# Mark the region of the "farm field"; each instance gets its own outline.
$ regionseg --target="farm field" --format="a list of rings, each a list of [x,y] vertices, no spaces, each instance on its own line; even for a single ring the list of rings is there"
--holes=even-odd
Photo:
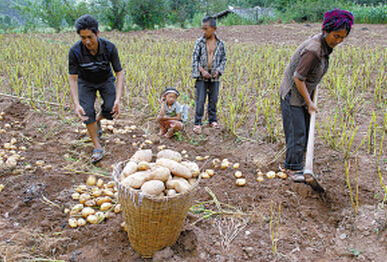
[[[117,44],[126,76],[125,92],[122,100],[123,114],[114,124],[115,131],[103,130],[102,143],[106,152],[103,160],[94,166],[89,163],[92,147],[84,128],[73,112],[67,81],[67,56],[69,48],[78,39],[75,33],[50,34],[0,35],[0,112],[5,112],[0,124],[0,151],[9,156],[13,153],[3,147],[16,137],[16,150],[21,157],[14,168],[0,167],[0,183],[5,187],[0,193],[0,261],[75,261],[79,262],[126,261],[217,261],[221,262],[246,261],[384,261],[387,254],[387,214],[385,205],[387,169],[387,90],[386,85],[387,29],[385,25],[355,25],[347,39],[332,52],[329,70],[319,87],[319,91],[314,160],[314,172],[327,193],[319,195],[306,185],[276,178],[257,182],[257,170],[279,172],[284,160],[284,139],[278,93],[283,72],[295,48],[310,35],[320,32],[320,24],[274,24],[272,25],[220,27],[217,34],[225,41],[228,61],[222,81],[218,110],[221,129],[214,131],[206,126],[200,136],[192,133],[194,110],[194,82],[190,76],[194,41],[201,35],[201,29],[166,29],[125,33],[104,32],[100,35]],[[120,226],[123,221],[122,213],[99,224],[90,224],[74,229],[67,224],[70,216],[63,211],[79,202],[70,198],[77,186],[84,183],[91,173],[107,182],[111,181],[112,166],[131,157],[146,138],[154,142],[144,145],[156,154],[160,145],[180,152],[186,149],[189,159],[198,163],[202,170],[213,167],[211,161],[217,158],[240,164],[239,169],[248,182],[243,188],[235,185],[234,169],[216,170],[213,178],[201,180],[196,196],[197,208],[189,213],[181,235],[175,245],[156,253],[152,259],[141,258],[132,248],[125,232]],[[190,106],[188,122],[184,131],[171,139],[158,137],[156,119],[159,95],[166,86],[175,86],[181,93],[179,101]],[[203,203],[214,199],[206,188],[210,189],[219,202],[226,204],[220,211],[215,203]],[[134,125],[135,129],[125,134],[118,131]],[[196,161],[195,156],[208,156],[208,160]],[[42,167],[35,164],[38,160],[46,161]]]

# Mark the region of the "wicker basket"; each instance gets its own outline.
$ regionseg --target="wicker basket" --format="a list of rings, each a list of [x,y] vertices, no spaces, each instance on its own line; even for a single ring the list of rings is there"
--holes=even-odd
[[[125,166],[126,162],[119,162],[116,166],[113,172],[113,176],[117,186],[118,192],[118,202],[122,205],[123,213],[127,229],[129,241],[136,252],[140,254],[143,258],[151,258],[155,252],[172,245],[176,242],[181,232],[190,207],[192,206],[198,184],[199,184],[200,176],[195,184],[187,191],[172,197],[157,198],[143,194],[137,190],[122,186],[119,180],[119,175]]]

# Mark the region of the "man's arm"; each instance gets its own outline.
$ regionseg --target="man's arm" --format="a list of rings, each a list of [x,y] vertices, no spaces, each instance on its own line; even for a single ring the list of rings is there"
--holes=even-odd
[[[69,82],[70,90],[72,97],[76,114],[82,121],[86,121],[89,119],[87,118],[89,117],[85,116],[85,112],[79,102],[78,85],[78,75],[72,74],[70,74],[69,77]]]
[[[117,80],[116,85],[116,97],[112,110],[113,117],[118,118],[121,112],[120,105],[123,90],[124,82],[124,74],[123,70],[116,72],[116,76]]]

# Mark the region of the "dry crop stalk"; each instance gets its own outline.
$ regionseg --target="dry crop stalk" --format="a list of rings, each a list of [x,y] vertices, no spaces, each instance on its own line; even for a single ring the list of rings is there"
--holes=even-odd
[[[279,203],[277,218],[276,226],[274,225],[275,215],[273,207],[273,202],[271,202],[271,208],[270,227],[270,234],[272,242],[272,252],[274,257],[276,257],[277,253],[277,249],[279,237],[279,227],[281,211],[281,203]]]
[[[357,156],[355,161],[356,175],[355,183],[356,187],[356,195],[354,200],[352,188],[350,184],[350,178],[349,174],[350,168],[350,164],[346,158],[345,161],[345,170],[347,187],[349,188],[350,196],[351,203],[355,214],[356,216],[358,212],[358,175],[357,160]]]

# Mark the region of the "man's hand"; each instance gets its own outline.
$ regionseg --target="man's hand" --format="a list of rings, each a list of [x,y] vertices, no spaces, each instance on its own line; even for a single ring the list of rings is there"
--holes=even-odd
[[[75,107],[75,111],[78,117],[83,121],[87,121],[89,119],[87,115],[86,117],[86,114],[82,106],[78,105]]]
[[[208,79],[212,78],[211,74],[209,74],[209,72],[203,69],[202,71],[201,69],[201,74],[202,74],[204,78]]]
[[[120,102],[119,100],[115,100],[112,110],[110,113],[114,115],[112,115],[113,118],[117,118],[119,117],[121,112],[120,109]]]
[[[219,72],[218,71],[214,71],[212,76],[213,78],[217,78],[219,76]]]
[[[310,115],[312,112],[316,112],[317,114],[317,110],[318,111],[316,106],[314,102],[311,101],[307,107],[308,107],[308,111]]]

